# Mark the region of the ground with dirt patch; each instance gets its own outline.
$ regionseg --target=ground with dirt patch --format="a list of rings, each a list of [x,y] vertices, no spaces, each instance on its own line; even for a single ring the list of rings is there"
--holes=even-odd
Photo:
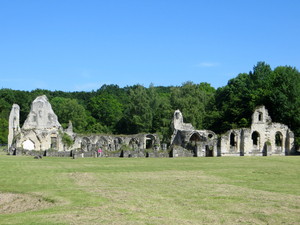
[[[0,193],[0,214],[21,213],[21,212],[34,211],[43,209],[55,206],[58,204],[54,202],[54,200],[42,198],[42,197],[33,196],[21,194],[9,193]]]

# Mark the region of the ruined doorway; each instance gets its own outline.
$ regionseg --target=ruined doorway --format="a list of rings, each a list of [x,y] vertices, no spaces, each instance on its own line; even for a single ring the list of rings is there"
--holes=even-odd
[[[213,157],[213,146],[206,145],[205,148],[205,157]]]
[[[256,131],[253,132],[251,138],[252,136],[253,148],[254,149],[259,149],[260,143],[259,139],[260,137],[259,133]]]
[[[152,149],[154,147],[155,143],[155,137],[152,135],[146,135],[146,149]]]
[[[236,146],[235,141],[235,135],[236,134],[232,133],[230,135],[230,148],[234,148]]]
[[[283,134],[282,136],[281,132],[277,131],[279,132],[276,132],[275,137],[275,146],[276,150],[282,150],[282,146],[283,142],[282,144]]]

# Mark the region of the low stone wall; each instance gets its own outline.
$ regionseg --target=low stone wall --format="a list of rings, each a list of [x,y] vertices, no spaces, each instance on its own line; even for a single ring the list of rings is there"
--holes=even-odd
[[[180,146],[173,146],[171,149],[170,153],[170,157],[193,157],[194,155],[194,154],[193,150],[188,150]]]
[[[46,150],[45,152],[45,156],[48,157],[71,157],[72,155],[72,151],[60,151]]]

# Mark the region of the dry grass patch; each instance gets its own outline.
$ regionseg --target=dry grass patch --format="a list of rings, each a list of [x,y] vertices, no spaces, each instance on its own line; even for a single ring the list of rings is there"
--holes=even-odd
[[[0,214],[21,213],[21,212],[34,211],[40,210],[58,205],[54,200],[47,198],[40,197],[28,195],[11,193],[0,193]]]
[[[88,174],[84,173],[71,176],[75,179],[83,179],[78,184],[82,187],[83,183],[85,192],[97,198],[104,198],[108,200],[90,207],[83,206],[74,208],[75,211],[67,216],[65,214],[57,215],[55,221],[63,221],[69,224],[181,224],[235,224],[239,223],[252,224],[264,224],[268,223],[273,224],[286,223],[291,224],[300,222],[298,216],[300,212],[298,205],[300,205],[300,197],[286,194],[258,190],[227,184],[228,179],[206,174],[202,171],[160,171],[158,172],[134,172],[112,173],[92,173]],[[91,187],[90,182],[94,183]]]

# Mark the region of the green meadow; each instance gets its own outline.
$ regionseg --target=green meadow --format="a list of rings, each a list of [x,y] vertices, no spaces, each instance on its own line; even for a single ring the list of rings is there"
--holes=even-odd
[[[7,224],[300,224],[300,218],[300,157],[281,157],[277,156],[265,157],[229,157],[173,158],[79,158],[75,160],[70,158],[45,157],[37,160],[27,156],[8,156],[1,152],[0,159],[0,224]]]

